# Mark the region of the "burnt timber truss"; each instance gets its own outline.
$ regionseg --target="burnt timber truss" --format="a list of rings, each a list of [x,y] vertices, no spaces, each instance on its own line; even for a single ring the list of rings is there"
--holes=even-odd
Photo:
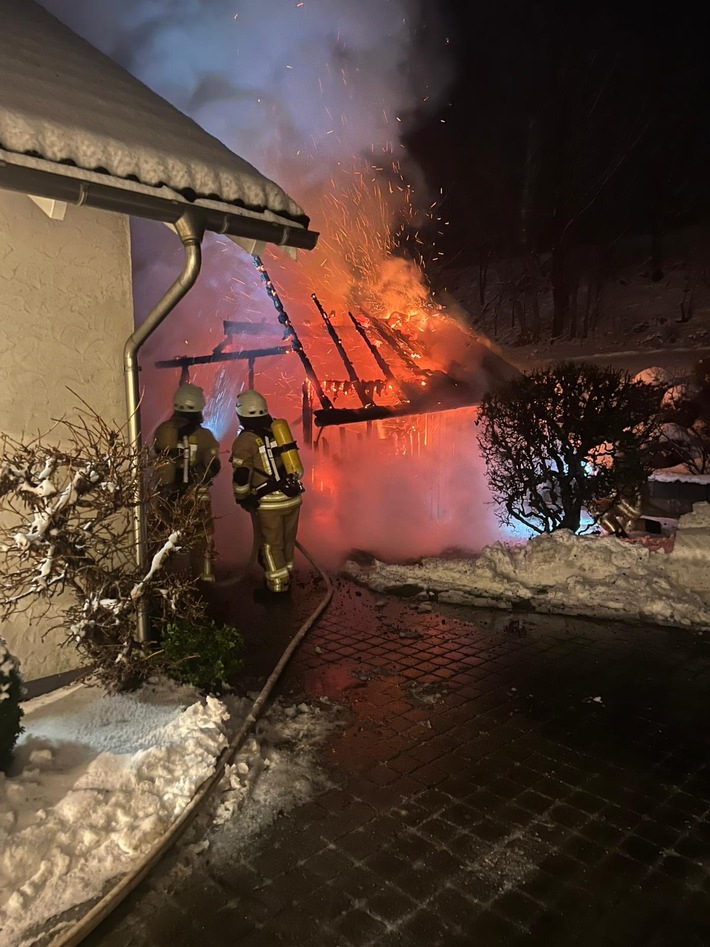
[[[253,389],[255,364],[258,360],[294,352],[302,363],[306,377],[302,391],[302,405],[305,440],[310,443],[313,422],[319,428],[437,412],[478,404],[483,393],[479,388],[460,381],[443,372],[432,371],[419,367],[406,337],[375,317],[367,315],[367,327],[349,311],[348,316],[382,372],[383,378],[370,381],[360,378],[332,321],[332,315],[326,312],[315,293],[310,295],[322,319],[324,326],[344,365],[348,376],[346,380],[320,380],[271,280],[261,259],[254,255],[253,260],[276,311],[278,321],[283,328],[283,345],[229,351],[228,347],[236,336],[243,336],[263,331],[260,327],[248,322],[223,321],[224,339],[210,354],[195,356],[181,356],[155,362],[156,368],[179,368],[181,383],[189,379],[189,369],[194,366],[234,361],[248,363],[248,386]],[[399,377],[371,337],[368,330],[372,330],[405,367],[410,378]],[[334,405],[326,390],[347,392],[354,391],[361,403],[361,407],[339,408]],[[386,390],[396,393],[397,401],[393,404],[378,404],[375,398]],[[315,407],[316,398],[321,407]]]

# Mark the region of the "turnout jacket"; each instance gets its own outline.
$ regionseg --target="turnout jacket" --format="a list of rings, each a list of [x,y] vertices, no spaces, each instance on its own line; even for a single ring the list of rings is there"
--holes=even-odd
[[[158,470],[161,486],[172,487],[177,492],[183,491],[194,485],[208,485],[220,470],[220,462],[218,457],[219,443],[211,432],[200,424],[180,415],[174,415],[169,419],[161,423],[154,434],[153,448],[164,460]]]
[[[233,485],[235,499],[238,503],[250,496],[256,496],[259,500],[259,510],[286,510],[299,506],[302,501],[301,495],[291,496],[286,495],[279,486],[285,477],[285,470],[278,454],[278,448],[269,431],[257,433],[245,429],[239,433],[233,444],[231,454],[231,463],[234,470]]]

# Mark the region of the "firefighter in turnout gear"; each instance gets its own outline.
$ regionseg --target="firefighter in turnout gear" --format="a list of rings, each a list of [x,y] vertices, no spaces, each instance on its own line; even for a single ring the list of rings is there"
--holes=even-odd
[[[202,425],[205,400],[202,389],[192,384],[183,384],[176,390],[173,400],[174,415],[157,427],[153,441],[153,450],[162,461],[158,470],[161,496],[169,503],[188,492],[193,492],[202,526],[200,538],[190,549],[190,566],[193,577],[205,581],[214,581],[212,565],[213,553],[213,525],[210,496],[210,484],[221,468],[218,456],[219,443],[210,431]]]
[[[233,486],[236,503],[252,514],[258,541],[260,564],[264,570],[267,590],[277,594],[289,591],[293,570],[293,561],[303,489],[301,482],[303,468],[287,422],[281,419],[274,420],[269,414],[267,404],[262,395],[253,390],[246,390],[237,397],[236,411],[241,428],[232,448]]]

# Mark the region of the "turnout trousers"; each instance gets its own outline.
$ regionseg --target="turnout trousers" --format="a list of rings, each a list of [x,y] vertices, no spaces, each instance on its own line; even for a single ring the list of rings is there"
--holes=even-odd
[[[259,546],[259,559],[264,570],[267,588],[275,592],[284,592],[288,590],[291,580],[295,547],[300,511],[300,504],[285,509],[271,508],[261,508],[256,512]]]

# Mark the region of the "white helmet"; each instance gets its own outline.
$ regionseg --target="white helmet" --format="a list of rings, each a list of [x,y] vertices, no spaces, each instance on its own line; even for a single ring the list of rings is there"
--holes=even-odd
[[[253,390],[246,390],[237,396],[235,411],[239,417],[244,418],[262,417],[268,415],[268,409],[266,401],[262,395]]]
[[[173,402],[174,410],[183,413],[199,413],[204,409],[205,401],[203,390],[199,387],[191,384],[184,384],[179,386],[174,395]]]

